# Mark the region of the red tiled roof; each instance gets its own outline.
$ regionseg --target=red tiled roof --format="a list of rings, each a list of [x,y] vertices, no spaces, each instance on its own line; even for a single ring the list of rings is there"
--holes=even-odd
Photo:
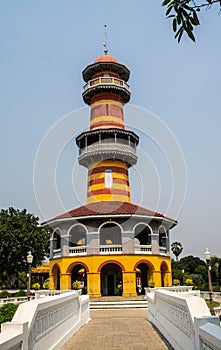
[[[72,210],[57,216],[54,218],[48,220],[41,224],[45,224],[57,219],[62,219],[66,218],[86,216],[99,215],[109,215],[107,214],[114,215],[131,215],[133,214],[138,215],[153,216],[167,219],[174,222],[176,225],[177,221],[169,218],[161,214],[139,206],[131,203],[114,201],[105,201],[101,202],[97,202],[85,205]]]

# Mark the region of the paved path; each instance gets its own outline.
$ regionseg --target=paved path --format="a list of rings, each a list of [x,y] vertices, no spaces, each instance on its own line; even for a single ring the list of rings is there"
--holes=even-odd
[[[167,346],[153,327],[146,319],[147,310],[139,309],[123,309],[119,310],[90,310],[91,321],[80,329],[62,348],[62,350],[139,350],[169,350]]]

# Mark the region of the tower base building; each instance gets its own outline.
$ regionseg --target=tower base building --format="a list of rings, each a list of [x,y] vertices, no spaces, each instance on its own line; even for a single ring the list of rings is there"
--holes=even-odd
[[[159,213],[154,212],[131,203],[130,196],[130,187],[128,169],[138,162],[136,151],[140,138],[132,131],[124,129],[123,105],[130,100],[130,88],[127,82],[130,73],[127,67],[106,53],[98,58],[83,70],[83,77],[86,83],[83,89],[83,100],[91,107],[90,130],[79,135],[76,139],[76,143],[79,148],[79,164],[87,168],[88,173],[87,204],[51,219],[43,224],[50,232],[50,289],[71,289],[74,281],[79,281],[83,292],[93,297],[112,295],[134,296],[144,293],[144,287],[163,286],[168,286],[172,285],[171,273],[169,231],[177,224],[176,220],[171,219]]]

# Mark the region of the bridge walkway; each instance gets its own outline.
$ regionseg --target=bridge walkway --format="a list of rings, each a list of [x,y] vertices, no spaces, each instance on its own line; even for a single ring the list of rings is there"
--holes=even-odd
[[[62,348],[62,350],[142,350],[166,350],[170,349],[163,339],[157,332],[146,318],[147,314],[147,309],[110,309],[106,310],[90,310],[91,320],[76,333]]]

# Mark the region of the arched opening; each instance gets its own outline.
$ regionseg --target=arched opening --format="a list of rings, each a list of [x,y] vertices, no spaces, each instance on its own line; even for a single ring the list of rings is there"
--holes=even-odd
[[[121,230],[119,226],[113,223],[108,223],[104,225],[103,225],[100,230],[100,245],[122,245],[122,243]]]
[[[151,243],[151,231],[149,227],[144,224],[140,224],[136,226],[135,231],[134,237],[135,239],[135,244],[138,245],[150,245]]]
[[[82,289],[82,294],[87,294],[87,272],[85,266],[81,264],[78,264],[74,266],[71,271],[71,287],[72,289],[72,285],[75,281],[79,281],[80,283],[80,289]]]
[[[161,265],[161,286],[163,287],[168,286],[168,282],[166,277],[167,275],[168,268],[166,263],[164,261]]]
[[[143,294],[145,294],[145,288],[148,287],[152,287],[154,286],[154,282],[152,278],[152,274],[154,267],[149,264],[147,263],[149,262],[142,261],[138,263],[135,268],[136,274],[136,290],[138,295]]]
[[[53,237],[53,249],[61,249],[61,240],[60,233],[58,230],[54,232]]]
[[[69,234],[69,247],[73,247],[84,246],[87,244],[86,241],[86,228],[81,225],[76,225],[70,229]]]
[[[55,265],[52,270],[52,274],[54,289],[56,290],[60,290],[60,269],[58,265]]]
[[[164,248],[166,248],[166,243],[167,235],[166,230],[162,227],[160,227],[159,232],[159,247]]]
[[[101,272],[101,292],[102,296],[107,296],[122,295],[123,290],[122,279],[122,270],[120,266],[114,263],[108,263],[102,267]]]

